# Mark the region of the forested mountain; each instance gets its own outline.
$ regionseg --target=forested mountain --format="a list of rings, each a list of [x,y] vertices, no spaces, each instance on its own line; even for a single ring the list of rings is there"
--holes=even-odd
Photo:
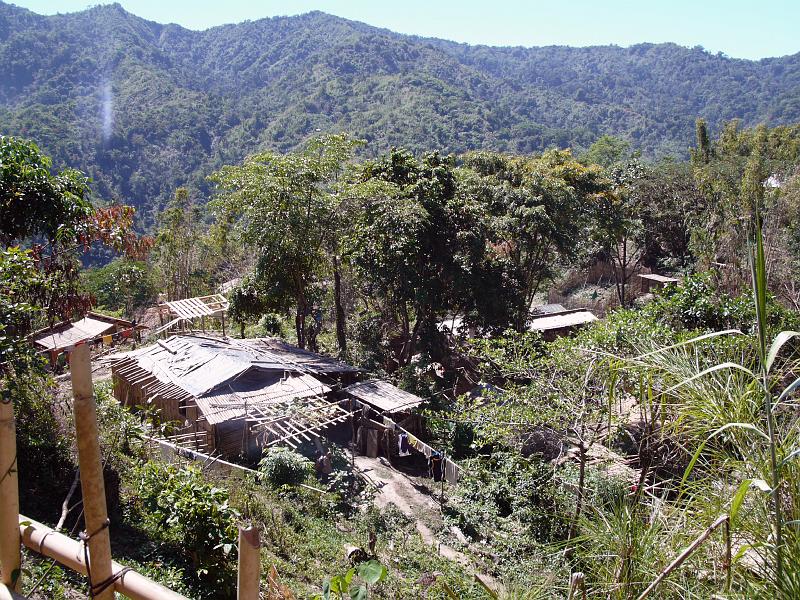
[[[670,44],[596,47],[494,48],[407,36],[318,12],[217,27],[202,32],[147,21],[124,11],[119,5],[100,6],[74,14],[43,16],[0,1],[0,132],[35,139],[57,164],[73,165],[93,175],[98,195],[157,211],[179,184],[207,191],[206,175],[223,164],[235,163],[259,148],[290,149],[316,131],[346,131],[369,140],[365,151],[373,155],[399,144],[415,150],[438,148],[456,152],[478,148],[530,153],[553,145],[583,149],[603,133],[618,135],[649,156],[669,154],[684,157],[692,140],[695,117],[705,117],[713,129],[725,120],[740,118],[749,125],[764,121],[774,125],[800,120],[800,54],[752,62]],[[152,212],[140,211],[146,223],[152,222]]]

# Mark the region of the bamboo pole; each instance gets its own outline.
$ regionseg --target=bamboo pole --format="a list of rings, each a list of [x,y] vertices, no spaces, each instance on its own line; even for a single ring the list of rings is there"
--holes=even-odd
[[[84,343],[76,346],[70,356],[70,368],[74,400],[73,405],[85,523],[84,543],[88,546],[89,563],[88,568],[89,583],[92,591],[92,597],[98,600],[114,600],[114,586],[109,584],[112,580],[112,565],[106,501],[97,422],[96,408],[93,392],[89,346]]]
[[[238,547],[239,551],[237,583],[237,600],[259,600],[260,594],[260,545],[258,529],[251,526],[246,528],[239,526],[239,533]]]
[[[672,571],[676,569],[703,544],[703,543],[719,526],[729,522],[729,515],[722,515],[705,530],[683,551],[666,567],[662,571],[659,575],[637,598],[637,600],[643,600],[657,587],[659,583],[669,575]]]
[[[19,501],[16,443],[16,435],[13,405],[10,401],[6,402],[0,401],[0,568],[1,574],[0,581],[13,591],[19,588],[21,556],[19,531],[18,527]]]
[[[26,597],[21,595],[17,593],[12,589],[8,587],[4,584],[0,583],[0,600],[27,600]]]
[[[41,524],[20,514],[18,529],[23,544],[34,552],[55,560],[60,564],[83,575],[87,575],[82,543]],[[188,600],[183,596],[170,590],[132,570],[116,562],[112,562],[112,571],[115,578],[111,589],[133,600]]]

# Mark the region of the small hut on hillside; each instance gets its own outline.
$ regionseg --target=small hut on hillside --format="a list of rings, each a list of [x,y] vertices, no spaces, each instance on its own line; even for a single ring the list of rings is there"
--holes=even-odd
[[[248,339],[215,338],[198,335],[176,335],[147,347],[113,357],[112,370],[115,397],[122,405],[149,407],[156,410],[162,421],[172,421],[181,424],[175,441],[188,441],[195,449],[228,457],[242,455],[252,459],[258,457],[264,448],[279,444],[295,447],[318,436],[325,428],[345,421],[350,414],[330,396],[333,389],[352,383],[358,375],[358,369],[324,356],[303,350],[279,340],[270,338]]]
[[[85,342],[107,346],[120,339],[138,338],[141,330],[147,328],[131,321],[94,312],[88,312],[84,318],[73,322],[66,321],[38,331],[33,334],[30,339],[38,350],[47,354],[52,367],[56,365],[59,355],[76,344]]]
[[[554,311],[531,315],[528,327],[529,331],[538,331],[542,333],[543,338],[547,341],[552,341],[558,337],[571,334],[579,328],[595,321],[597,321],[597,317],[590,311],[586,309],[575,309],[569,310]]]
[[[662,289],[668,285],[676,285],[680,283],[680,279],[673,277],[661,275],[653,273],[644,273],[638,275],[641,281],[641,290],[642,294],[647,294],[656,289]]]

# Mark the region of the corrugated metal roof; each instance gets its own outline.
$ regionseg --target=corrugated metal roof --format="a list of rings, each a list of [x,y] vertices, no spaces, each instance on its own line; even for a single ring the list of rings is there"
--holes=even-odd
[[[357,399],[382,411],[391,412],[410,409],[420,404],[425,400],[415,395],[400,389],[388,382],[381,380],[372,380],[353,384],[343,390]]]
[[[559,304],[544,304],[534,307],[532,310],[532,314],[537,315],[544,315],[565,312],[567,309],[563,305]]]
[[[327,427],[345,421],[350,415],[335,402],[330,402],[324,397],[332,389],[312,375],[317,368],[320,375],[356,370],[349,366],[276,340],[266,339],[244,340],[210,338],[198,335],[176,335],[145,348],[109,357],[115,375],[133,384],[142,385],[143,396],[163,394],[182,406],[196,405],[201,418],[213,425],[234,421],[240,422],[225,435],[253,436],[264,447],[280,443],[295,446]],[[220,441],[221,452],[230,446]]]
[[[92,339],[116,328],[115,324],[87,316],[80,320],[73,323],[64,323],[36,334],[32,339],[34,343],[48,350],[58,350],[66,348],[82,341]]]
[[[638,275],[640,278],[661,283],[679,283],[680,279],[672,277],[652,273],[648,274],[640,274]]]
[[[201,396],[241,376],[248,371],[255,370],[262,372],[291,372],[314,375],[322,375],[358,371],[353,367],[317,354],[302,350],[279,340],[267,338],[243,340],[219,339],[193,335],[176,335],[126,355],[138,361],[141,367],[152,373],[161,381],[172,383],[194,396]]]
[[[539,316],[532,316],[530,322],[528,329],[534,331],[545,331],[577,326],[587,324],[595,321],[598,319],[591,311],[582,309],[567,311]]]
[[[275,412],[275,408],[283,415],[289,416],[291,412],[291,404],[298,400],[315,397],[322,397],[332,389],[309,374],[283,376],[272,372],[268,378],[263,374],[248,374],[227,386],[220,387],[217,391],[195,399],[196,404],[208,422],[212,424],[253,415],[258,412]]]

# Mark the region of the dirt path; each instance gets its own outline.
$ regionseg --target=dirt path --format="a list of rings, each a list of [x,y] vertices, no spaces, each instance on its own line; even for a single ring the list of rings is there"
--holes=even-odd
[[[392,504],[413,521],[417,530],[424,541],[435,548],[440,555],[450,560],[457,562],[473,574],[477,574],[496,591],[503,592],[503,586],[492,577],[481,572],[467,555],[441,542],[434,532],[443,526],[439,502],[431,493],[424,480],[409,476],[392,468],[384,458],[371,458],[363,456],[355,456],[356,467],[374,484],[378,491],[374,504],[382,508]]]

